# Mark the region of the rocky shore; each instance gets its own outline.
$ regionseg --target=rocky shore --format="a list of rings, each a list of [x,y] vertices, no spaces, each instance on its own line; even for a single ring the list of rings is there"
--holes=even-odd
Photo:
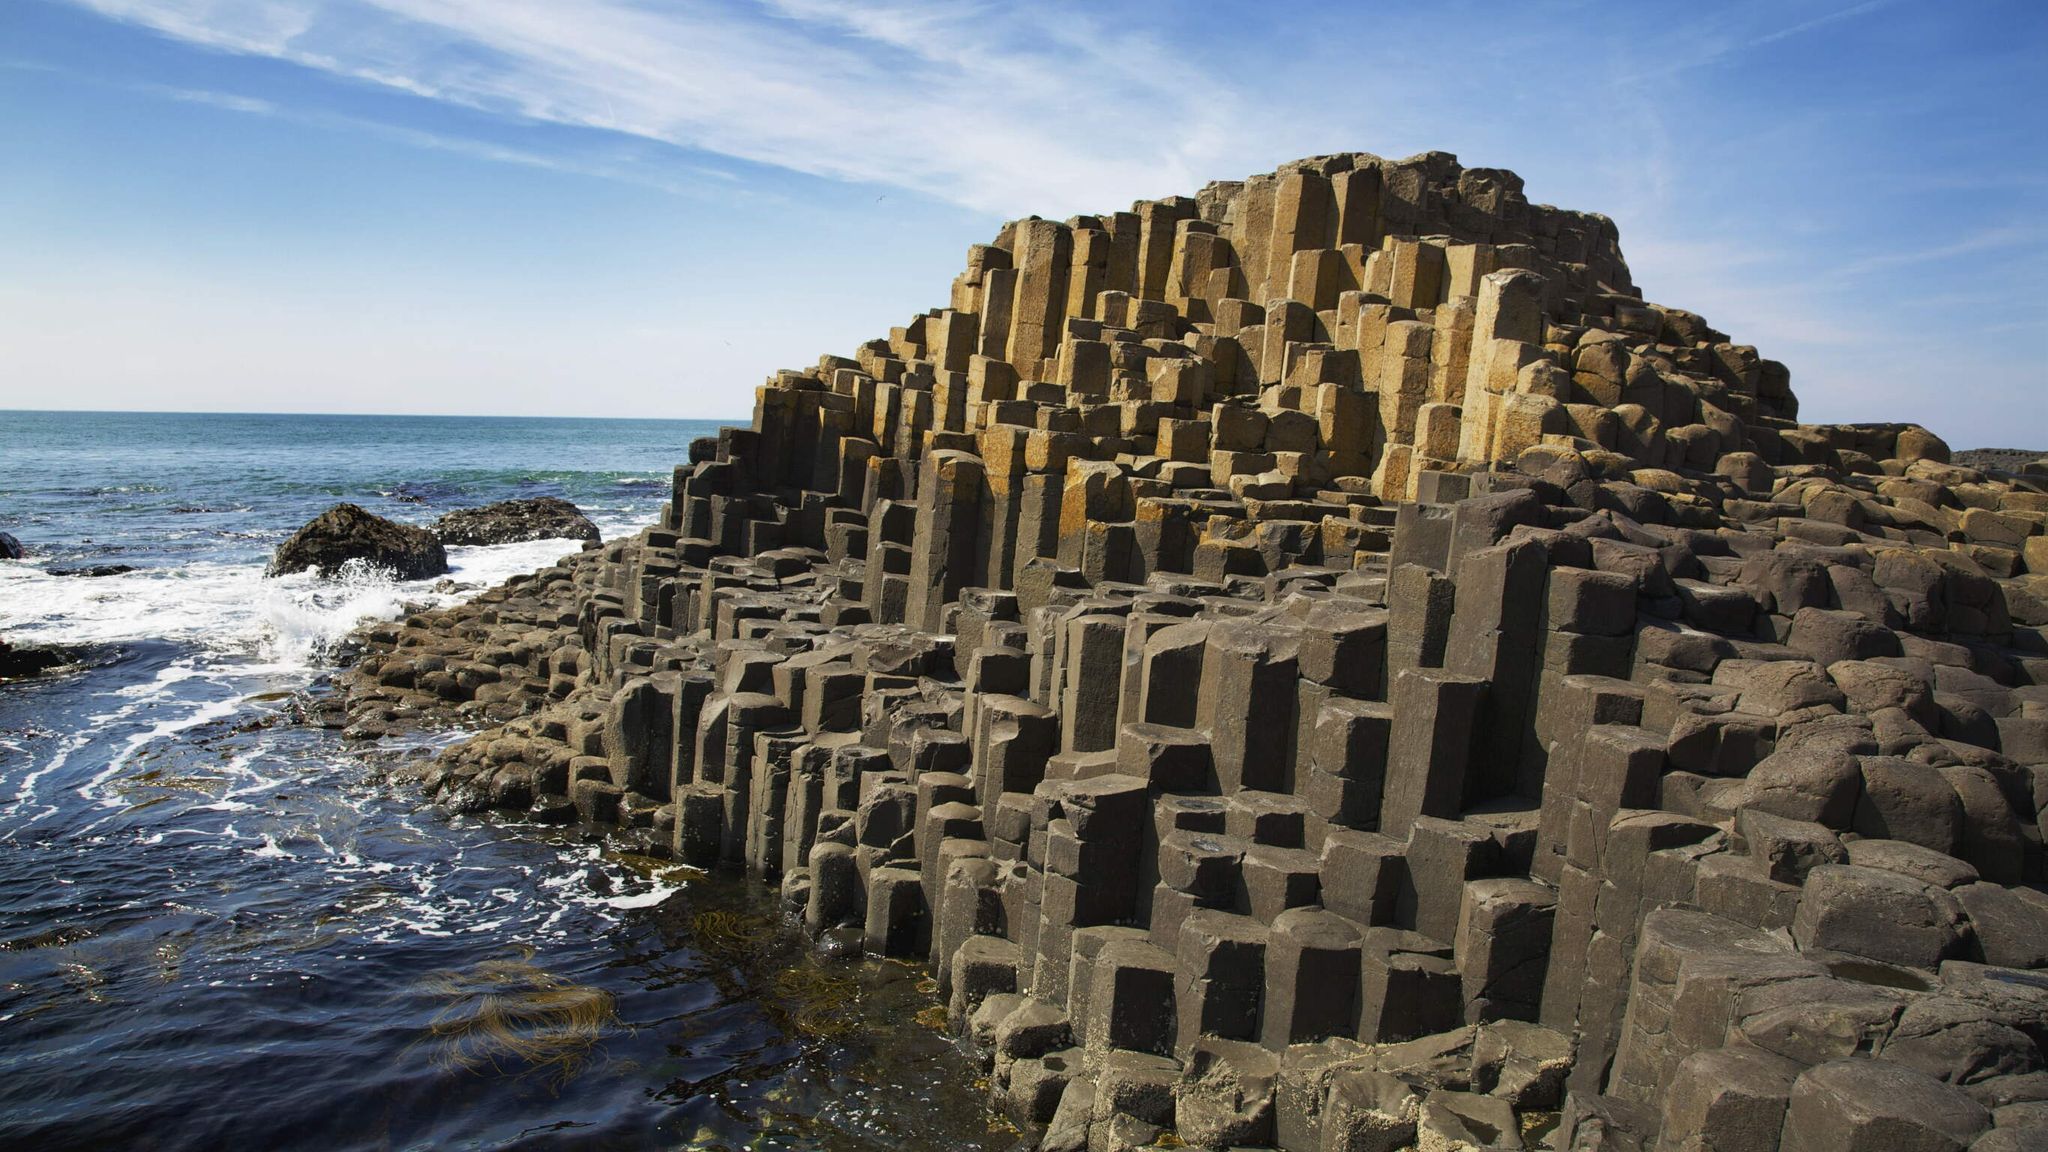
[[[368,629],[332,708],[352,738],[452,723],[476,732],[413,773],[443,803],[613,828],[639,851],[757,874],[819,938],[931,966],[953,1027],[988,1063],[992,1103],[1060,1151],[1185,1143],[1215,1149],[2032,1149],[2048,1147],[2048,869],[2048,478],[2032,467],[1964,467],[1917,425],[1801,425],[1789,371],[1687,312],[1640,299],[1608,219],[1529,204],[1516,177],[1433,153],[1398,162],[1348,153],[1100,216],[1014,222],[971,252],[946,307],[759,388],[753,425],[692,446],[661,522],[451,608]]]

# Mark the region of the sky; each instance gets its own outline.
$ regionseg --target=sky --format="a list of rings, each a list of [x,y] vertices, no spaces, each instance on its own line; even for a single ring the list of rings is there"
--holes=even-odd
[[[1639,288],[1788,363],[1808,421],[1918,420],[1957,446],[2048,447],[2048,5],[2033,0],[1665,2],[997,3],[904,0],[0,0],[0,408],[745,417],[765,375],[852,348],[946,299],[967,250],[1012,217],[1110,211],[1318,153],[1453,151],[1465,164],[1516,170],[1533,200],[1612,216]]]

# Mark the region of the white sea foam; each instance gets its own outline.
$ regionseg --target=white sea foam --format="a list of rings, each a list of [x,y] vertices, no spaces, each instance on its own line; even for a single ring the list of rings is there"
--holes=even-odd
[[[331,645],[365,620],[395,616],[405,602],[450,605],[515,575],[544,567],[581,545],[574,541],[550,540],[506,545],[450,548],[448,580],[399,582],[379,573],[358,571],[330,580],[307,573],[267,579],[260,564],[199,563],[99,577],[55,577],[26,564],[0,563],[0,632],[15,642],[99,646],[159,640],[191,646],[148,679],[94,694],[110,702],[107,710],[89,717],[90,728],[65,738],[41,764],[30,763],[17,783],[0,763],[0,787],[13,782],[12,794],[0,796],[0,813],[33,824],[60,811],[43,790],[47,782],[70,788],[83,799],[117,811],[128,802],[114,786],[145,749],[238,713],[248,694],[275,687],[279,677],[297,681],[323,662]],[[192,809],[236,813],[255,807],[243,798],[276,786],[243,763],[225,766],[242,785]],[[110,754],[82,780],[53,779],[75,755],[101,740],[111,740]]]
[[[453,591],[436,591],[441,579],[402,582],[371,572],[355,572],[338,579],[323,579],[308,573],[266,579],[261,565],[204,562],[97,577],[56,577],[27,564],[0,564],[0,632],[17,642],[86,645],[118,644],[156,639],[190,643],[243,658],[250,673],[301,669],[319,659],[329,645],[366,619],[394,616],[406,601],[442,605],[460,601],[511,576],[544,567],[580,546],[574,541],[550,540],[503,545],[449,548]]]

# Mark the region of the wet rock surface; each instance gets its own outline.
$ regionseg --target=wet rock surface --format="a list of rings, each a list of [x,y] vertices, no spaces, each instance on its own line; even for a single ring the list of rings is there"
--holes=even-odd
[[[422,723],[479,729],[412,773],[441,803],[607,826],[640,851],[758,876],[821,943],[928,966],[955,1030],[984,1060],[991,1103],[1055,1148],[1125,1148],[1173,1139],[1206,1147],[1695,1149],[2035,1147],[2048,1086],[2043,830],[2048,790],[2048,476],[1965,465],[1917,425],[1801,425],[1788,371],[1686,312],[1639,298],[1608,220],[1529,205],[1515,176],[1430,154],[1399,162],[1345,154],[1101,216],[1015,222],[972,252],[947,307],[761,388],[753,425],[692,446],[660,523],[448,609],[369,629],[328,721],[363,739]]]
[[[381,518],[353,504],[343,503],[330,508],[300,528],[277,549],[267,574],[275,576],[313,569],[323,576],[334,576],[349,562],[360,562],[391,572],[397,579],[418,580],[444,574],[449,570],[444,547],[432,532]]]
[[[445,545],[491,545],[550,539],[571,539],[594,543],[600,540],[599,529],[573,504],[556,496],[498,502],[474,508],[459,509],[445,514],[434,524],[432,531]]]
[[[72,665],[78,660],[79,652],[58,646],[32,645],[16,645],[0,637],[0,681],[28,679]]]
[[[49,575],[58,576],[94,578],[126,574],[136,570],[134,566],[123,564],[106,564],[85,566],[73,568],[52,568],[47,570]]]

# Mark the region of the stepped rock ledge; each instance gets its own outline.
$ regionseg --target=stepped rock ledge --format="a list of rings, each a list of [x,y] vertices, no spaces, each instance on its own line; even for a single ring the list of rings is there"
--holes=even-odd
[[[436,720],[479,730],[412,774],[445,804],[605,826],[638,850],[777,883],[790,916],[821,937],[931,966],[953,1027],[988,1063],[993,1103],[1055,1148],[1205,1147],[1649,1150],[2048,1149],[2048,896],[2042,890],[2048,768],[2048,473],[1955,467],[1942,440],[1914,424],[1802,425],[1788,370],[1691,313],[1640,298],[1609,219],[1528,203],[1518,177],[1432,153],[1398,161],[1337,154],[1100,216],[1015,221],[970,252],[945,307],[758,388],[753,424],[692,445],[660,523],[453,607],[370,628],[331,708],[353,738]]]

